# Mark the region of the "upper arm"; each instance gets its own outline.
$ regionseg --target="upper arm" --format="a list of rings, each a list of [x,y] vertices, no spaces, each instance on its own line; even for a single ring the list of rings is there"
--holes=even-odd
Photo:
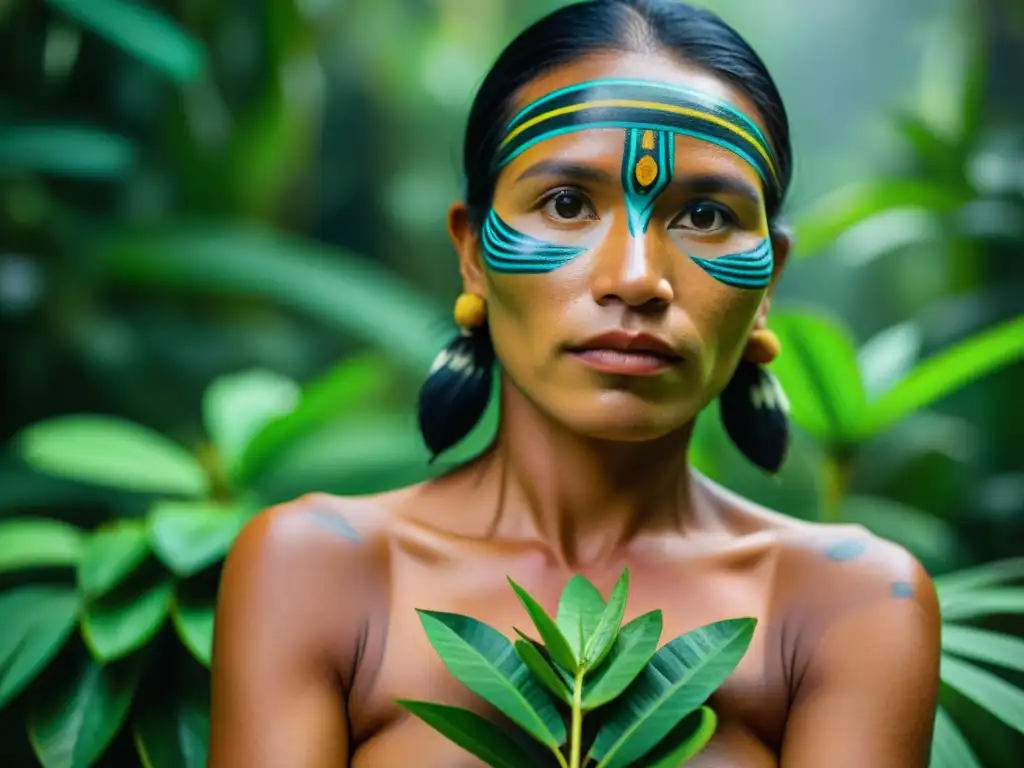
[[[344,575],[336,571],[358,545],[323,530],[311,516],[336,513],[324,507],[326,501],[314,497],[263,513],[248,524],[235,543],[225,563],[219,591],[214,636],[210,768],[342,768],[349,764],[349,738],[340,668],[354,656],[361,620],[344,587]]]
[[[861,541],[867,545],[859,556],[818,564],[818,578],[799,632],[796,688],[787,723],[782,753],[782,768],[927,768],[939,682],[940,618],[933,582],[918,562],[901,548],[863,534]]]

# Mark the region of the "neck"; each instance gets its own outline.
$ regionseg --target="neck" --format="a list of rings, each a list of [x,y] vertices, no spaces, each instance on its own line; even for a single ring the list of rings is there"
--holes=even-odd
[[[644,442],[609,441],[581,436],[546,416],[506,378],[502,387],[502,423],[491,457],[504,478],[502,516],[495,532],[516,536],[536,536],[549,545],[557,558],[572,566],[604,559],[644,532],[685,526],[692,514],[691,477],[686,459],[693,424],[661,438]]]

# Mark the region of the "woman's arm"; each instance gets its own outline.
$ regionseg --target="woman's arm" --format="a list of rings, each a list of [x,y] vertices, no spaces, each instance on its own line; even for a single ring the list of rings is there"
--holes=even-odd
[[[226,559],[219,592],[214,639],[210,768],[343,768],[349,765],[349,746],[343,674],[350,674],[362,620],[358,592],[350,587],[367,579],[352,572],[367,560],[359,555],[359,538],[336,509],[342,500],[314,495],[263,513],[246,526]]]
[[[823,558],[815,567],[816,578],[805,582],[804,603],[809,608],[798,632],[794,669],[795,694],[789,714],[782,752],[782,768],[927,768],[939,685],[940,619],[935,591],[929,576],[914,558],[896,546],[863,534],[859,538],[817,549],[812,556]]]

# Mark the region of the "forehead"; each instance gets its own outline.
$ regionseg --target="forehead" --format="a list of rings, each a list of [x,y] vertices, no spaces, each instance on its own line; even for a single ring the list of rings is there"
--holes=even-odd
[[[767,129],[762,117],[750,99],[739,90],[718,77],[700,68],[657,53],[648,54],[609,52],[590,55],[579,60],[559,67],[535,79],[520,89],[513,101],[513,112],[517,112],[554,91],[588,81],[602,79],[637,79],[674,85],[695,90],[726,103],[740,111],[767,135]]]

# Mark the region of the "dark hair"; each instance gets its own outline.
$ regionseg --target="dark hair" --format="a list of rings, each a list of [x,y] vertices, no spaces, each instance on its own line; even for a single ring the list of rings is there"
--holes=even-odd
[[[726,80],[753,101],[764,121],[775,155],[780,194],[768,197],[768,222],[774,225],[792,176],[792,157],[788,121],[782,99],[762,60],[742,37],[713,12],[673,0],[590,0],[562,7],[526,29],[504,50],[480,86],[470,114],[464,146],[465,198],[471,224],[479,230],[490,209],[496,180],[495,158],[507,121],[512,118],[513,104],[521,88],[543,74],[589,54],[610,51],[665,52]],[[482,416],[491,393],[494,351],[486,324],[459,335],[441,352],[419,394],[419,426],[433,458],[462,440]],[[759,464],[775,471],[774,454],[771,461],[761,460]]]
[[[792,175],[792,153],[788,120],[781,96],[763,61],[747,42],[714,12],[674,0],[591,0],[565,6],[539,20],[516,37],[500,55],[481,85],[470,112],[464,143],[465,200],[472,224],[479,229],[491,205],[495,182],[494,159],[507,121],[512,117],[514,99],[521,88],[548,71],[587,55],[607,51],[644,52],[664,51],[722,78],[750,98],[762,116],[776,156],[781,196],[769,204],[768,216],[771,223],[777,218]]]

